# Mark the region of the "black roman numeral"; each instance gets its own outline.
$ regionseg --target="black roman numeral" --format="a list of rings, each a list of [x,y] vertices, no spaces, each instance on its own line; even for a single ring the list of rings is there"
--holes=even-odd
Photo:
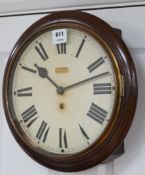
[[[24,66],[23,67],[20,63],[21,68],[24,70],[28,71],[32,73],[36,73],[37,71],[28,67]]]
[[[25,97],[32,96],[32,87],[26,87],[28,88],[19,89],[13,93],[19,97]]]
[[[106,118],[108,112],[100,107],[93,103],[92,102],[90,109],[87,114],[89,117],[96,121],[100,124],[102,125],[104,121]]]
[[[89,140],[89,137],[86,132],[79,123],[79,127],[83,136],[84,136],[86,140]]]
[[[83,40],[82,40],[77,52],[75,56],[76,57],[78,58],[82,49],[82,47],[83,47],[86,40],[86,35]]]
[[[93,84],[94,95],[107,94],[111,94],[112,92],[112,88],[111,83],[101,83],[97,84]]]
[[[36,40],[36,42],[38,45],[39,46],[35,46],[35,49],[40,56],[44,61],[48,59],[49,58],[46,51],[45,51],[44,47],[41,42],[39,44]]]
[[[57,46],[57,50],[58,54],[66,54],[66,43],[63,43],[55,45]]]
[[[98,59],[90,65],[87,67],[90,73],[96,69],[97,68],[104,63],[105,63],[104,59],[101,57]]]
[[[35,122],[38,117],[39,116],[35,116],[38,114],[36,110],[34,105],[33,105],[27,109],[21,114],[24,122],[26,123],[28,128]]]
[[[39,141],[38,142],[39,144],[42,137],[42,142],[45,143],[49,130],[50,127],[47,127],[48,124],[43,120],[40,125],[40,126],[36,135],[36,137]]]
[[[68,148],[67,139],[66,132],[63,128],[59,128],[59,148],[63,149],[60,151],[64,152],[64,148]]]

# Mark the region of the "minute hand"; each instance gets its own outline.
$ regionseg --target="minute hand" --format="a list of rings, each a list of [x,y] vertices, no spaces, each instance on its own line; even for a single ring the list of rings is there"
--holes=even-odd
[[[90,82],[89,81],[94,79],[97,78],[101,77],[110,73],[108,71],[100,74],[98,74],[94,76],[83,80],[75,83],[67,86],[63,88],[64,90],[64,91],[71,88],[82,84],[86,82]]]

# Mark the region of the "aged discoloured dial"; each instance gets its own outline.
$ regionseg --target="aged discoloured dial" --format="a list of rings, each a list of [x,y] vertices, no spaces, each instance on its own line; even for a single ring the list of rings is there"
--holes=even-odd
[[[116,79],[111,61],[107,53],[98,41],[94,39],[88,34],[78,30],[70,28],[67,28],[67,42],[64,44],[52,44],[52,30],[43,33],[32,40],[21,55],[18,61],[11,77],[12,86],[9,90],[12,103],[12,107],[20,126],[24,131],[29,139],[37,146],[47,151],[55,153],[64,154],[76,153],[85,149],[95,142],[104,131],[111,118],[116,98]]]

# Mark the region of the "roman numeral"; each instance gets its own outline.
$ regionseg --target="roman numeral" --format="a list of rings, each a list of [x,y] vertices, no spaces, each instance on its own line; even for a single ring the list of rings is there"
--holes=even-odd
[[[78,58],[83,47],[86,40],[85,41],[86,37],[86,35],[83,40],[82,40],[77,52],[75,56],[76,57]]]
[[[26,87],[28,88],[19,89],[15,92],[13,93],[19,97],[23,97],[32,96],[32,87]]]
[[[66,132],[63,128],[59,128],[59,148],[62,148],[62,150],[60,151],[64,152],[64,148],[68,148],[67,139]]]
[[[22,66],[20,63],[21,68],[24,70],[28,71],[32,73],[36,73],[37,71],[33,69],[29,68],[25,66]]]
[[[104,121],[106,118],[108,112],[102,108],[93,103],[92,103],[90,108],[87,114],[89,117],[96,121],[100,124],[102,125]]]
[[[59,54],[66,54],[66,43],[62,43],[60,44],[56,44],[57,48],[58,55]]]
[[[48,59],[49,58],[46,51],[45,51],[44,47],[41,42],[39,44],[36,40],[36,42],[38,45],[39,46],[35,46],[35,49],[40,56],[44,61]]]
[[[40,125],[40,126],[36,135],[36,137],[39,141],[37,142],[40,143],[40,141],[42,138],[42,142],[45,143],[49,130],[50,127],[47,127],[48,124],[43,120]]]
[[[27,109],[21,114],[24,122],[26,123],[28,128],[35,122],[38,117],[39,116],[35,116],[38,114],[36,110],[34,105],[33,105]]]
[[[98,59],[90,65],[87,67],[90,73],[96,69],[97,68],[104,63],[105,63],[104,59],[101,57]]]
[[[84,136],[86,140],[89,140],[89,137],[86,132],[79,123],[79,127],[83,136]]]
[[[100,83],[98,84],[93,84],[93,87],[94,95],[107,94],[111,94],[112,92],[112,88],[111,83]]]

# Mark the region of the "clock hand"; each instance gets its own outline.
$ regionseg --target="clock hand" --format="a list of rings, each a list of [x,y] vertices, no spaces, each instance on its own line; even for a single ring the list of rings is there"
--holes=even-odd
[[[61,87],[56,84],[48,75],[48,73],[47,69],[46,69],[42,67],[40,67],[36,64],[33,65],[38,69],[39,76],[42,78],[45,78],[49,80],[57,89],[57,93],[60,95],[63,95],[65,91],[66,90],[79,85],[94,79],[97,78],[98,78],[105,75],[109,74],[109,72],[105,72],[94,76],[83,80],[67,86],[65,87]]]
[[[65,87],[63,87],[63,91],[64,91],[71,88],[82,84],[86,82],[90,82],[89,81],[94,79],[97,78],[101,77],[110,73],[108,71],[100,74],[98,74],[94,76],[83,80],[75,83],[67,86]]]
[[[36,64],[33,65],[37,68],[39,76],[42,78],[46,78],[47,79],[58,89],[60,87],[48,76],[48,72],[46,68],[42,67],[40,67]]]

